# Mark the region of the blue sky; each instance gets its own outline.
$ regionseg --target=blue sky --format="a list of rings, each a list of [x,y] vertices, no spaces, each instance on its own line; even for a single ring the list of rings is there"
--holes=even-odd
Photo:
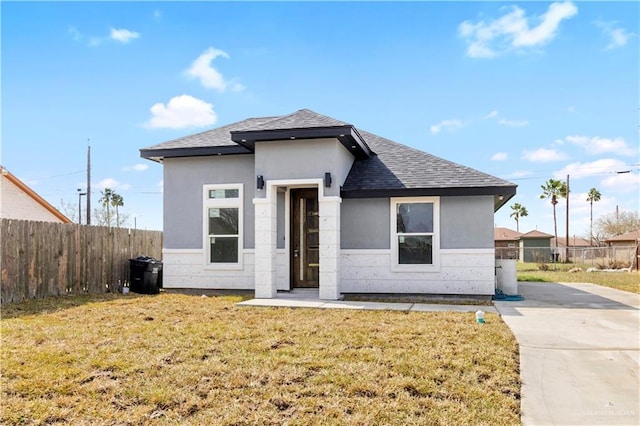
[[[537,229],[553,234],[552,210],[549,201],[539,199],[541,185],[550,178],[571,178],[570,234],[587,235],[589,227],[588,189],[597,187],[603,199],[594,205],[594,217],[620,209],[638,211],[640,187],[639,132],[639,4],[635,2],[386,2],[250,3],[96,2],[42,3],[4,1],[1,5],[2,43],[2,165],[55,205],[78,202],[76,188],[85,188],[86,146],[89,138],[92,151],[92,204],[97,206],[100,188],[109,187],[124,196],[124,212],[136,217],[138,228],[162,229],[162,166],[139,157],[140,148],[250,117],[286,114],[305,107],[405,144],[517,183],[519,193],[495,215],[495,225],[516,228],[508,206],[517,201],[529,209],[529,216],[521,219],[520,231]],[[559,206],[558,235],[564,235],[564,201]]]

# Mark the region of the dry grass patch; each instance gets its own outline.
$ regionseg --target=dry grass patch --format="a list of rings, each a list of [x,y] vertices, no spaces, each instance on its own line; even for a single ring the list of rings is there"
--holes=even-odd
[[[590,283],[610,287],[616,289],[630,292],[640,294],[640,272],[636,271],[628,272],[585,272],[591,265],[569,264],[549,264],[549,269],[545,271],[539,270],[537,264],[518,262],[518,281],[555,282]],[[581,267],[582,271],[569,274],[568,270],[576,267]]]
[[[487,314],[487,324],[475,324],[474,314],[257,308],[241,308],[233,305],[240,298],[226,297],[205,298],[173,294],[154,296],[98,296],[24,303],[3,308],[2,331],[2,424],[82,423],[119,424],[374,424],[471,424],[510,425],[519,423],[520,388],[517,345],[510,331],[497,315]]]

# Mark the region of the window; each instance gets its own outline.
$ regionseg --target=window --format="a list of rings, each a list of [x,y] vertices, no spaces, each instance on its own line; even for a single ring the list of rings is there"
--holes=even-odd
[[[391,236],[393,259],[392,265],[394,270],[432,270],[438,267],[439,253],[439,199],[435,197],[421,197],[417,198],[391,198]]]
[[[214,267],[241,267],[242,229],[242,185],[204,185],[204,230],[206,254],[206,263]]]

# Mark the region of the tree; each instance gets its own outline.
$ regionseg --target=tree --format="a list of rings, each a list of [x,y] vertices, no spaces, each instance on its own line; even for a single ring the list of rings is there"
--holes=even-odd
[[[61,199],[60,204],[59,211],[67,217],[73,222],[78,222],[78,205],[71,202],[67,202],[63,199]]]
[[[591,202],[590,203],[590,244],[592,247],[593,243],[593,203],[596,202],[600,201],[601,197],[601,193],[595,188],[591,188],[588,193],[587,201]]]
[[[515,219],[517,226],[517,232],[519,232],[519,218],[528,216],[528,212],[526,208],[519,203],[515,203],[514,205],[510,206],[512,210],[510,217],[512,217]]]
[[[566,198],[567,194],[567,187],[565,182],[559,180],[553,179],[549,179],[544,185],[540,185],[543,192],[540,196],[541,199],[550,198],[553,209],[554,231],[555,240],[555,244],[556,250],[558,246],[557,225],[556,206],[558,202],[558,197]]]
[[[107,226],[111,226],[110,204],[112,206],[112,199],[115,192],[109,188],[105,188],[101,193],[102,197],[99,200],[106,212],[105,221]]]
[[[617,211],[617,210],[601,216],[594,221],[594,238],[598,243],[602,243],[605,240],[632,231],[640,230],[640,217],[637,211]]]
[[[120,207],[124,206],[124,202],[122,196],[114,192],[113,193],[111,199],[111,204],[114,208],[115,206],[116,216],[116,226],[119,227],[120,225],[120,220],[118,207]]]

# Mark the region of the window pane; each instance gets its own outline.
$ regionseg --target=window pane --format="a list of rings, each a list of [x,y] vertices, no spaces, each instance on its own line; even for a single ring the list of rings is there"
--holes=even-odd
[[[217,190],[209,190],[209,198],[214,199],[237,198],[239,197],[239,189],[219,189]]]
[[[399,203],[397,206],[397,233],[429,233],[433,232],[433,203]]]
[[[398,236],[398,264],[432,264],[432,236]]]
[[[209,208],[209,235],[238,235],[238,208]]]
[[[210,237],[210,263],[238,263],[238,237]]]

